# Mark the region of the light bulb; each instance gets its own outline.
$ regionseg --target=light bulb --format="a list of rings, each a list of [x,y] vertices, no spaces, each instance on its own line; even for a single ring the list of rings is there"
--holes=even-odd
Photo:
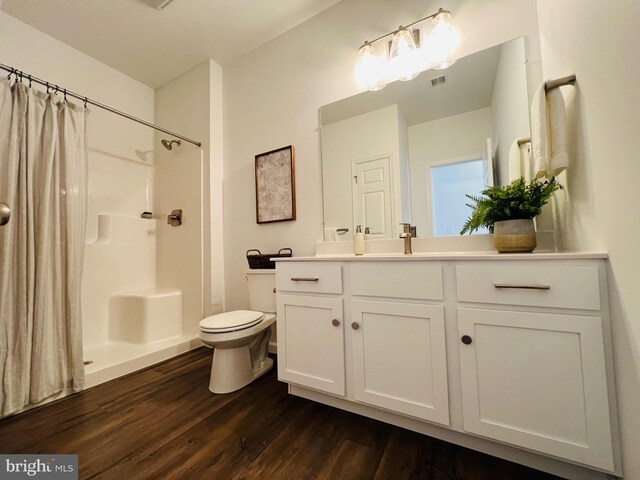
[[[428,39],[428,47],[430,54],[430,60],[435,69],[443,69],[452,65],[456,61],[454,54],[459,44],[460,40],[459,35],[453,24],[452,17],[449,11],[440,9],[439,13],[432,19],[433,27]]]
[[[380,90],[386,86],[386,82],[384,69],[385,65],[384,59],[376,56],[375,50],[370,43],[366,42],[359,50],[355,68],[356,81],[362,86],[371,91]]]
[[[394,77],[396,77],[403,81],[407,81],[417,77],[419,70],[417,55],[417,47],[412,33],[410,29],[400,26],[393,36],[389,56],[390,67],[394,73]]]

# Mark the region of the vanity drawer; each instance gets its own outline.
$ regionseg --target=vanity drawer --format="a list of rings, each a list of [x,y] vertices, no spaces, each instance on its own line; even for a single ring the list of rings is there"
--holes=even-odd
[[[351,290],[353,295],[360,295],[393,298],[428,300],[443,300],[442,266],[428,262],[401,261],[403,262],[354,263],[351,268]]]
[[[342,278],[342,267],[339,265],[331,264],[300,262],[292,263],[282,262],[278,262],[276,272],[276,288],[278,292],[286,291],[293,292],[318,293],[341,294],[343,289]]]
[[[581,309],[590,310],[600,310],[600,301],[598,271],[597,266],[573,266],[569,265],[549,266],[512,265],[508,266],[479,266],[460,266],[456,267],[458,301],[497,304]]]

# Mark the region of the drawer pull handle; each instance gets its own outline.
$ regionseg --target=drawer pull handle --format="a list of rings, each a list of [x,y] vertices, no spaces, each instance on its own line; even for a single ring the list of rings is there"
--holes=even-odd
[[[340,321],[337,319],[333,319],[332,321],[332,325],[337,327],[338,326],[340,325]]]
[[[494,287],[498,289],[519,289],[540,290],[550,290],[551,286],[542,284],[512,284],[494,283]]]
[[[472,339],[471,337],[467,335],[463,335],[461,338],[462,343],[466,345],[470,345],[472,343]]]
[[[353,330],[357,330],[361,327],[360,326],[357,322],[353,322],[351,325],[351,326]]]
[[[290,281],[297,282],[316,282],[320,279],[316,277],[313,278],[309,277],[294,277],[290,279],[292,280]]]

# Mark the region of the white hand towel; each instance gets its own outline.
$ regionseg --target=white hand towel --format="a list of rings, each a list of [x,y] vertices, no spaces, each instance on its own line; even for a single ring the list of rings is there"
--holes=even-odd
[[[325,234],[324,238],[325,242],[334,242],[338,241],[337,228],[327,227],[324,230]]]
[[[525,137],[517,137],[511,145],[509,152],[509,183],[523,176],[528,182],[531,178],[530,166],[529,139]]]
[[[547,173],[548,178],[555,177],[568,167],[569,161],[567,151],[566,135],[565,116],[565,105],[563,95],[559,88],[555,88],[546,93],[548,110],[548,116],[550,136],[550,158]]]
[[[548,136],[549,132],[548,127],[545,86],[544,82],[536,91],[534,95],[531,107],[532,157],[534,177],[538,178],[546,176],[548,163],[549,154],[547,151],[549,147]]]
[[[522,176],[521,171],[521,163],[520,148],[517,137],[512,144],[509,150],[509,181],[510,183]]]
[[[553,89],[546,93],[545,88],[545,83],[542,83],[535,92],[532,103],[531,113],[532,157],[535,178],[545,177],[549,178],[557,175],[568,166],[568,157],[566,149],[565,114],[565,108],[563,96],[559,89]]]

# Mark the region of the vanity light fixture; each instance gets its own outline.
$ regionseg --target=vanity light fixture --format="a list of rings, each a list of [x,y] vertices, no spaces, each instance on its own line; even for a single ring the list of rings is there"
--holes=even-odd
[[[360,48],[357,59],[355,72],[357,82],[371,91],[379,90],[391,82],[397,80],[407,81],[416,77],[421,71],[432,68],[441,69],[451,66],[456,60],[454,55],[459,43],[459,35],[453,24],[451,13],[441,7],[437,12],[370,41],[366,41]],[[419,35],[420,30],[415,31],[412,27],[431,19],[431,29],[425,41],[418,43]],[[377,54],[374,44],[390,36],[392,37],[388,49],[382,54]]]

